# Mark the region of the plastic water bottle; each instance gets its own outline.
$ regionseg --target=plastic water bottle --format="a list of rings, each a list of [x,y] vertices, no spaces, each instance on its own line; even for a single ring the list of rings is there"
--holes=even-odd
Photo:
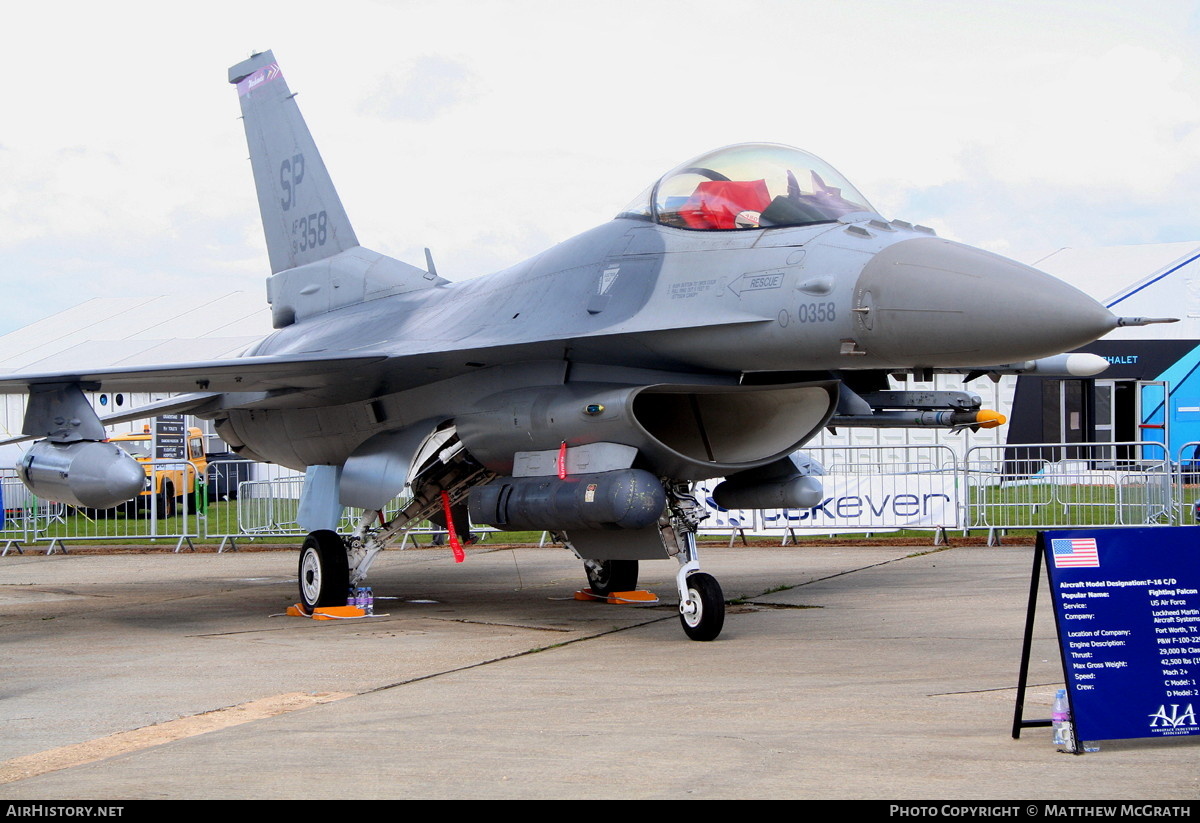
[[[363,587],[360,591],[360,608],[364,609],[366,615],[374,615],[374,599],[371,587]]]
[[[351,587],[349,591],[349,595],[347,599],[347,606],[356,608],[360,607],[359,592],[359,588]]]
[[[1052,711],[1053,741],[1060,751],[1075,752],[1075,747],[1071,725],[1070,711],[1065,689],[1059,689],[1056,694]]]

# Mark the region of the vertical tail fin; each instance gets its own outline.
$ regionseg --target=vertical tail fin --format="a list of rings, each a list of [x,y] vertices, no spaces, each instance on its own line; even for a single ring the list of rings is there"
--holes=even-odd
[[[358,241],[311,135],[271,51],[257,54],[229,69],[229,82],[237,85],[272,272],[276,273],[325,259],[358,245]]]

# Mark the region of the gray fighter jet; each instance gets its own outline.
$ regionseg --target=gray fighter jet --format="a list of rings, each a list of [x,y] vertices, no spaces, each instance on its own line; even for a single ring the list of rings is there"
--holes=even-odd
[[[442,280],[427,253],[426,268],[415,267],[361,247],[273,54],[264,51],[228,72],[240,98],[272,271],[266,285],[275,331],[237,360],[1,377],[0,390],[30,392],[24,434],[39,438],[18,467],[26,486],[39,496],[97,509],[116,505],[141,491],[144,470],[106,439],[103,424],[180,410],[213,420],[221,437],[242,455],[306,471],[299,521],[307,531],[297,571],[305,608],[345,604],[348,587],[362,582],[377,551],[417,523],[430,518],[465,538],[471,523],[553,533],[583,561],[592,590],[606,594],[635,588],[640,559],[675,557],[682,627],[693,640],[715,639],[724,623],[723,595],[716,579],[701,571],[694,536],[703,510],[688,492],[693,481],[722,477],[714,499],[731,508],[811,507],[821,500],[820,479],[796,450],[827,425],[933,425],[958,428],[996,423],[969,392],[889,391],[888,374],[1077,370],[1057,355],[1094,340],[1124,322],[1081,292],[1033,268],[937,236],[929,229],[881,217],[849,182],[817,157],[779,144],[743,144],[712,151],[666,173],[611,221],[503,271],[464,282]],[[98,390],[176,392],[168,401],[100,421],[83,393]],[[335,533],[344,506],[365,510],[352,535]],[[411,502],[390,520],[380,512],[402,492]]]

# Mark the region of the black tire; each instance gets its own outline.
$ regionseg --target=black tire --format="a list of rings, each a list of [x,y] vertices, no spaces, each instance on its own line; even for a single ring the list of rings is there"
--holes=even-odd
[[[318,607],[344,606],[347,602],[349,582],[348,560],[344,542],[340,536],[331,530],[320,530],[311,533],[306,537],[301,550],[298,569],[298,577],[301,607],[308,613]]]
[[[725,612],[725,607],[722,590],[717,580],[707,573],[699,572],[690,575],[687,579],[691,599],[697,604],[697,612],[691,615],[680,614],[681,625],[689,638],[698,641],[711,641],[719,635],[723,627]]]
[[[637,560],[603,560],[601,564],[601,569],[597,571],[585,565],[585,570],[590,588],[595,594],[607,595],[614,592],[622,592],[631,591],[636,588],[639,569]]]
[[[169,483],[164,482],[157,503],[157,518],[161,520],[168,519],[176,515],[177,500],[174,494],[173,486]]]

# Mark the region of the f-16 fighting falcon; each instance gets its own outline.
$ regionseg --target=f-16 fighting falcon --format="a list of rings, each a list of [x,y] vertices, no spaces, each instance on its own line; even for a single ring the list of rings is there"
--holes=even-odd
[[[24,482],[35,495],[94,509],[117,506],[142,491],[144,470],[107,439],[104,426],[172,410],[212,420],[220,436],[240,455],[305,471],[299,521],[306,531],[297,573],[304,608],[346,604],[348,587],[362,583],[377,552],[418,523],[433,519],[458,540],[474,522],[506,530],[550,531],[582,561],[591,588],[599,594],[634,589],[640,560],[675,558],[681,625],[691,639],[712,640],[725,621],[722,588],[700,565],[695,536],[702,510],[689,491],[694,481],[724,477],[712,496],[727,508],[809,508],[821,502],[821,478],[798,450],[825,426],[990,426],[1000,422],[972,393],[889,391],[888,374],[1078,372],[1078,356],[1059,356],[1137,318],[1119,318],[1076,289],[1026,265],[939,237],[931,229],[881,217],[845,177],[811,154],[776,144],[737,144],[696,157],[667,172],[610,221],[500,272],[458,283],[440,278],[428,255],[423,269],[361,247],[279,65],[268,50],[229,69],[241,104],[271,268],[266,288],[275,331],[236,360],[0,377],[0,390],[29,392],[24,439],[39,438],[18,466]],[[172,392],[167,401],[100,420],[84,391]],[[364,510],[351,534],[336,532],[344,506]],[[392,517],[382,511],[400,495],[408,503]]]

